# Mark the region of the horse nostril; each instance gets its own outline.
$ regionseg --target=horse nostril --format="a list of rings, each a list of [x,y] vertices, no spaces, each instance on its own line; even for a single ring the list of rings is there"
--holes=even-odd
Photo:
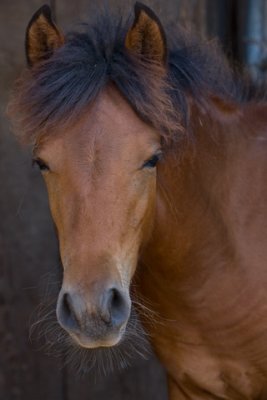
[[[108,295],[107,308],[109,312],[110,317],[110,321],[114,328],[115,327],[119,327],[124,323],[128,316],[129,311],[129,307],[127,299],[125,298],[123,293],[121,293],[118,289],[114,288],[110,289],[109,288]]]
[[[75,330],[79,329],[79,325],[77,317],[75,313],[73,302],[69,293],[64,293],[64,294],[61,299],[59,306],[58,313],[58,317],[59,321],[63,327],[71,330]]]
[[[58,321],[63,328],[71,333],[76,334],[81,333],[88,334],[90,331],[92,335],[101,334],[103,335],[114,329],[114,331],[119,330],[128,319],[130,310],[130,302],[126,294],[115,287],[99,292],[86,303],[84,298],[77,293],[73,293],[63,292],[59,297],[57,309],[57,315]]]
[[[112,309],[118,309],[122,306],[123,300],[122,296],[118,290],[116,289],[111,289],[110,304]]]

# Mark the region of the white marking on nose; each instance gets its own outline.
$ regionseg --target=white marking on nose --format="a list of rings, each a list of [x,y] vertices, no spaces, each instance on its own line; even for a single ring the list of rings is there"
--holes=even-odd
[[[127,292],[129,291],[129,288],[131,280],[131,272],[132,270],[131,265],[124,261],[118,260],[116,263],[116,267],[119,273],[121,284],[124,291]]]

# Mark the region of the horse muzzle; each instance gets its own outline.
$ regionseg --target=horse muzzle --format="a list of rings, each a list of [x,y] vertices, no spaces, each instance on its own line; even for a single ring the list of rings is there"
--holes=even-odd
[[[58,298],[57,309],[57,319],[62,328],[67,331],[70,335],[80,346],[88,348],[106,347],[110,347],[119,343],[123,336],[130,315],[131,305],[129,294],[117,287],[113,286],[100,291],[92,296],[88,299],[78,291],[69,290],[67,291],[62,288]]]

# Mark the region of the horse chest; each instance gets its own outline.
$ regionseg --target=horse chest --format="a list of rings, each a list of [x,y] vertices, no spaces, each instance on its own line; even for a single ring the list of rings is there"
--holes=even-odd
[[[188,344],[178,344],[173,342],[172,350],[166,351],[168,345],[160,347],[164,349],[161,356],[168,371],[170,379],[170,395],[171,400],[195,399],[212,400],[224,399],[225,400],[256,400],[265,399],[264,393],[267,394],[267,386],[264,382],[264,377],[255,367],[241,359],[236,359],[233,357],[213,354],[207,347],[197,346],[191,346]]]
[[[211,284],[215,290],[194,291],[194,296],[190,296],[190,302],[181,289],[175,300],[169,301],[167,292],[160,296],[161,302],[157,312],[164,317],[160,324],[156,324],[155,329],[152,333],[152,341],[170,377],[171,385],[171,400],[193,399],[257,400],[266,398],[267,390],[267,317],[265,296],[259,286],[257,291],[253,289],[253,296],[248,296],[249,292],[243,284],[243,289],[232,281],[226,284],[221,278],[220,285]],[[148,330],[152,329],[147,325]]]

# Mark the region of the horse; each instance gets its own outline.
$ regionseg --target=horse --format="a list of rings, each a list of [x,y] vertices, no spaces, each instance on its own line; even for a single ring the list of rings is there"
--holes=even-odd
[[[178,28],[163,27],[159,19],[151,9],[137,2],[133,11],[127,19],[106,11],[76,32],[65,35],[54,23],[49,6],[44,6],[35,13],[28,26],[26,34],[27,67],[16,85],[9,107],[15,130],[20,140],[32,147],[33,159],[40,169],[47,187],[52,217],[57,231],[63,270],[63,280],[56,307],[58,323],[79,348],[109,350],[119,348],[129,334],[136,296],[137,312],[153,348],[167,372],[169,395],[170,400],[221,399],[242,400],[267,398],[267,128],[267,102],[256,90],[249,94],[248,83],[231,68],[215,43],[203,42]],[[154,314],[142,312],[142,307],[151,309]]]

